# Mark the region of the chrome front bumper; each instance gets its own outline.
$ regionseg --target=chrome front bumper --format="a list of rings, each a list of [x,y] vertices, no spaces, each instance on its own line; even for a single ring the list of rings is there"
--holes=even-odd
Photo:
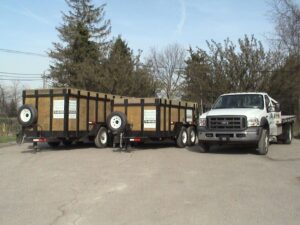
[[[231,143],[229,142],[236,143],[244,143],[248,142],[252,143],[256,143],[259,141],[261,133],[261,128],[259,127],[252,127],[242,131],[223,131],[209,130],[205,128],[201,127],[198,127],[197,132],[198,130],[198,136],[199,142],[211,142],[220,143],[224,142]]]

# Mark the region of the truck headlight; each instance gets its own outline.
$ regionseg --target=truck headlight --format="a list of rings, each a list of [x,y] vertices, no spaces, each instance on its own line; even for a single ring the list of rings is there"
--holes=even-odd
[[[199,121],[199,126],[201,127],[205,127],[206,125],[206,118],[200,118]]]
[[[258,118],[248,118],[247,121],[247,126],[250,127],[256,127],[260,125],[260,122]]]

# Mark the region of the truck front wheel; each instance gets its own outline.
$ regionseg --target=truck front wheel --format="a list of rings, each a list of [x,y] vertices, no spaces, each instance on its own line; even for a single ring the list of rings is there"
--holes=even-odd
[[[199,143],[199,152],[204,153],[208,152],[210,149],[210,145],[206,143]]]
[[[261,135],[260,139],[258,143],[258,147],[257,150],[258,154],[262,155],[266,155],[268,153],[269,143],[269,131],[267,129],[263,129]]]

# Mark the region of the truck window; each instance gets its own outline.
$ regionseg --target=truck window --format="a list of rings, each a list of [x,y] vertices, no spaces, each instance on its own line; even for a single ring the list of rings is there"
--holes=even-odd
[[[219,97],[213,107],[213,109],[230,108],[256,108],[263,109],[264,107],[264,105],[263,96],[259,94],[238,94],[234,95],[224,95]]]

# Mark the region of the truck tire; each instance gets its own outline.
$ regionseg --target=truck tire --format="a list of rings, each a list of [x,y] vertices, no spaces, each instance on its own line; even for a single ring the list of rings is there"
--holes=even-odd
[[[109,138],[107,130],[105,127],[100,127],[99,131],[98,131],[97,135],[94,140],[95,144],[97,148],[103,148],[107,147]]]
[[[54,148],[59,146],[60,144],[60,142],[58,141],[52,141],[47,143],[50,147]]]
[[[120,133],[125,129],[127,122],[127,118],[125,114],[121,112],[112,112],[107,118],[107,125],[110,131],[115,134]]]
[[[269,143],[269,131],[266,129],[262,129],[262,131],[260,139],[258,143],[258,147],[257,150],[258,154],[262,155],[266,155],[268,153]]]
[[[190,146],[194,146],[196,142],[196,132],[195,127],[191,126],[187,128],[187,132],[188,136],[187,145]]]
[[[206,143],[199,143],[199,152],[204,153],[205,153],[209,152],[210,148],[210,145]]]
[[[18,120],[20,124],[24,127],[27,127],[33,125],[37,120],[37,109],[30,105],[22,105],[19,109],[17,114],[18,116]]]
[[[184,148],[187,144],[188,138],[187,129],[185,127],[181,127],[181,129],[178,136],[176,140],[177,147],[182,148]]]
[[[292,125],[290,124],[286,124],[285,126],[284,124],[283,131],[283,143],[286,144],[291,144],[293,136],[293,132]]]

